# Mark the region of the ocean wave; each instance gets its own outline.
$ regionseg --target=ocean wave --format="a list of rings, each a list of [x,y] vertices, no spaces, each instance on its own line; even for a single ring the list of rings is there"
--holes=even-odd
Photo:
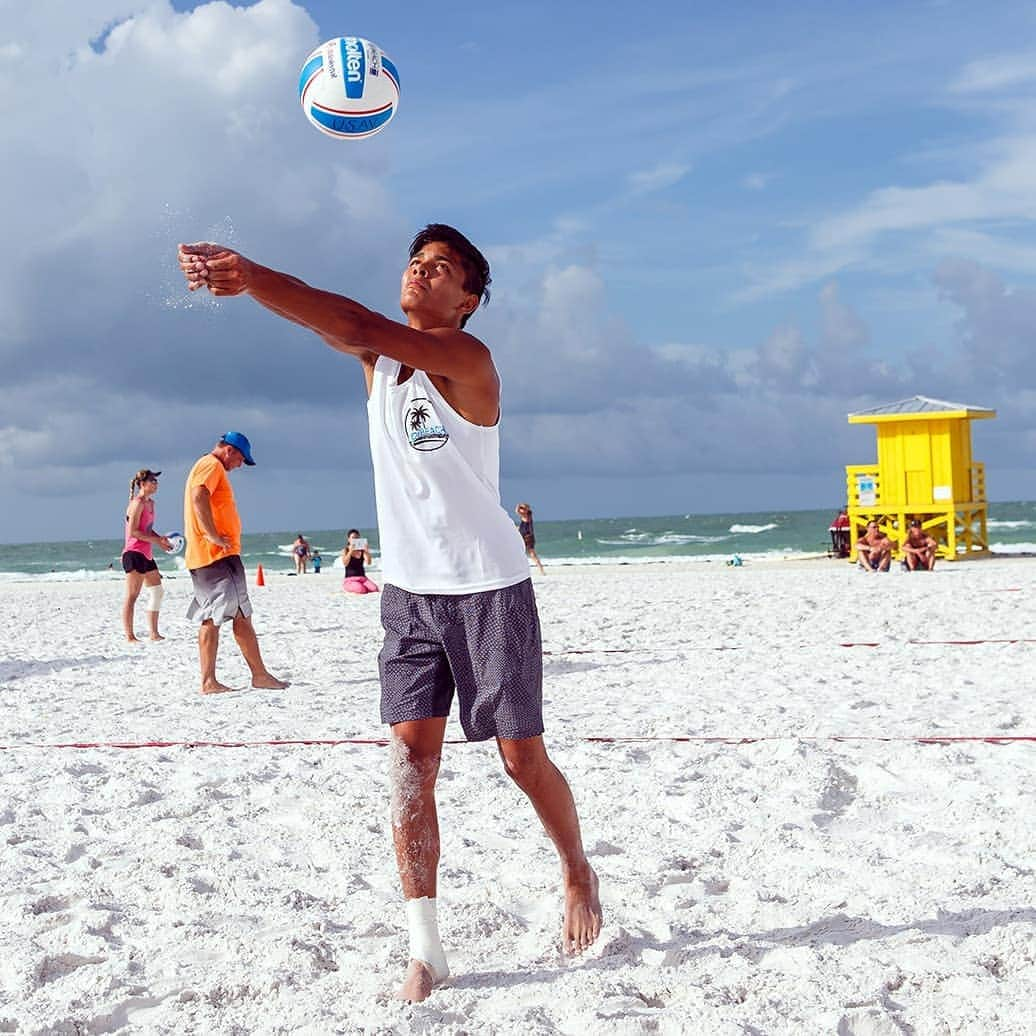
[[[1036,528],[1036,522],[1028,520],[1001,520],[989,519],[987,522],[987,528],[992,529],[1008,529],[1031,528]]]
[[[989,548],[991,552],[1000,555],[1036,554],[1036,543],[992,543]]]
[[[84,569],[80,569],[72,571],[35,573],[14,571],[8,572],[0,572],[0,581],[5,582],[78,582],[104,580],[110,581],[124,579],[124,574],[121,570],[109,569],[96,570]]]
[[[632,530],[615,539],[596,538],[595,542],[602,546],[639,547],[674,546],[678,547],[699,544],[718,543],[730,538],[726,535],[712,536],[703,536],[670,532],[658,534],[642,532]]]
[[[770,523],[763,525],[755,525],[735,524],[730,526],[729,532],[733,534],[755,534],[765,532],[779,527],[777,523]]]

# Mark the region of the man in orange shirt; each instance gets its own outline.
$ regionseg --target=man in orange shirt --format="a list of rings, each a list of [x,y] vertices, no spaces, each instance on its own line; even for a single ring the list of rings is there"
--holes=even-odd
[[[227,473],[244,464],[254,466],[249,440],[240,432],[227,432],[210,452],[196,462],[187,478],[184,502],[184,530],[187,543],[185,559],[194,585],[194,596],[186,617],[200,619],[199,646],[203,694],[219,693],[231,690],[216,679],[215,669],[219,638],[219,626],[228,619],[232,620],[235,639],[250,670],[253,689],[284,689],[289,685],[269,673],[262,660],[257,638],[250,618],[252,611],[241,554],[241,522]]]

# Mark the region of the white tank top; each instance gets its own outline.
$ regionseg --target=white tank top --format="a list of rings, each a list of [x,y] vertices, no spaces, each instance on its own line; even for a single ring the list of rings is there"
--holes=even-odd
[[[402,385],[398,381],[401,363],[381,356],[375,366],[368,405],[369,426],[384,581],[417,594],[462,594],[509,587],[530,577],[522,539],[499,501],[499,428],[475,425],[462,417],[444,399],[425,372],[416,369]]]

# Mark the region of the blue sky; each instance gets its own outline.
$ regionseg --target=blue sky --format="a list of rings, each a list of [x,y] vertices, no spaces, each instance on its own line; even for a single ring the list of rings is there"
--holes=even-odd
[[[177,240],[222,239],[261,261],[396,315],[398,275],[410,235],[427,221],[453,222],[484,248],[494,267],[494,300],[468,326],[493,348],[504,384],[502,495],[532,499],[541,518],[837,506],[845,465],[873,459],[872,432],[846,424],[846,413],[916,393],[997,408],[999,419],[974,426],[993,499],[1036,498],[1036,363],[1031,330],[1036,323],[1036,28],[1031,5],[966,3],[737,5],[642,3],[634,10],[590,3],[383,5],[364,10],[336,3],[171,4],[166,0],[98,0],[27,5],[0,0],[3,162],[0,199],[9,238],[0,279],[0,540],[117,535],[125,483],[139,466],[164,468],[158,511],[176,523],[181,475],[225,428],[249,433],[261,465],[236,477],[247,525],[256,530],[371,525],[373,505],[360,374],[351,362],[246,300],[206,301],[181,289],[173,255]],[[394,59],[403,80],[400,112],[387,131],[365,142],[332,142],[307,125],[294,92],[301,61],[321,40],[346,33],[373,38]]]

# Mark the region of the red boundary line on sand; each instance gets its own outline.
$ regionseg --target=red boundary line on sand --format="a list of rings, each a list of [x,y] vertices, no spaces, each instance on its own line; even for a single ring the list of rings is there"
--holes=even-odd
[[[779,741],[837,742],[892,742],[932,745],[956,743],[982,743],[998,745],[1017,743],[1036,743],[1036,735],[1015,735],[1011,736],[983,735],[963,736],[957,735],[899,736],[860,735],[789,736],[732,737],[710,736],[588,736],[577,739],[587,743],[608,744],[650,742],[740,745]],[[48,749],[101,749],[188,748],[232,748],[359,745],[389,746],[390,739],[301,739],[242,741],[204,741],[80,742],[45,744],[0,745],[0,752],[27,748]],[[447,740],[444,744],[468,744],[463,740]]]
[[[970,646],[986,644],[1036,644],[1036,638],[1017,638],[926,640],[912,638],[901,643],[925,646]],[[625,648],[623,649],[572,649],[557,651],[543,651],[544,656],[615,654],[630,654],[657,649],[643,648]],[[882,642],[838,642],[837,646],[844,648],[868,647],[875,648],[882,646]],[[743,650],[743,645],[719,645],[708,648],[717,651]]]
[[[972,639],[926,640],[912,638],[904,642],[911,645],[970,646],[988,644],[1023,644],[1036,643],[1036,638],[1006,638]],[[857,647],[880,647],[882,642],[844,642],[837,646],[848,648]]]

